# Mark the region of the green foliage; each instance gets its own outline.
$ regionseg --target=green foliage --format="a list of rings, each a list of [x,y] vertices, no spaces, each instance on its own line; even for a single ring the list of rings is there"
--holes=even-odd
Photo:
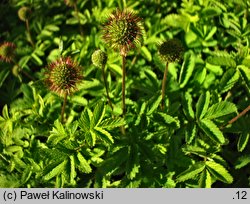
[[[242,152],[246,147],[249,141],[249,138],[250,134],[246,132],[243,132],[240,136],[238,141],[237,148],[239,152]]]
[[[200,96],[196,105],[196,118],[198,119],[202,119],[205,114],[207,111],[209,105],[210,99],[210,94],[207,90],[207,92],[203,94]]]
[[[122,0],[105,1],[95,0],[91,1],[79,0],[76,5],[77,9],[67,6],[64,0],[52,1],[11,0],[0,3],[0,30],[0,43],[9,42],[14,43],[16,47],[13,60],[9,62],[3,61],[0,53],[0,187],[93,187],[176,188],[199,187],[203,188],[220,187],[234,188],[249,187],[250,163],[250,116],[248,111],[250,96],[250,65],[249,42],[250,38],[249,13],[249,3],[245,1],[208,1],[194,0],[152,1]],[[122,88],[122,59],[108,47],[102,38],[104,20],[117,8],[133,10],[140,21],[142,40],[140,48],[129,49],[126,58],[126,115],[122,116],[121,102]],[[83,68],[80,72],[83,77],[76,86],[75,92],[68,96],[64,114],[66,120],[62,122],[60,114],[64,99],[45,88],[46,65],[62,57],[69,57]],[[161,84],[166,64],[160,59],[158,50],[160,43],[178,38],[184,46],[184,57],[180,61],[168,64],[164,109],[161,109]],[[105,70],[112,108],[108,104],[102,71],[92,64],[91,57],[93,52],[100,49],[106,52],[107,58]],[[18,18],[18,10],[23,7],[31,8],[28,18],[29,28]],[[126,43],[130,44],[130,38],[126,38]]]
[[[87,142],[90,146],[95,146],[96,142],[97,137],[107,143],[111,144],[114,143],[112,136],[105,128],[114,128],[119,126],[124,125],[124,121],[120,118],[114,119],[107,119],[103,120],[103,118],[105,114],[105,108],[104,103],[100,102],[102,103],[98,103],[93,112],[93,113],[88,109],[86,108],[83,112],[79,120],[79,125],[82,130]]]
[[[184,57],[184,62],[183,62],[180,74],[179,83],[180,83],[180,87],[183,88],[188,82],[188,81],[192,75],[195,65],[195,58],[193,54],[191,53],[186,53],[186,55]]]
[[[213,161],[207,161],[206,164],[206,166],[209,172],[217,179],[223,181],[221,182],[229,183],[229,184],[233,182],[233,178],[223,166]]]
[[[180,174],[177,176],[177,180],[178,182],[182,182],[195,177],[195,176],[203,171],[205,167],[205,165],[202,161],[202,163],[198,163],[197,161],[197,163],[193,165],[185,171]]]

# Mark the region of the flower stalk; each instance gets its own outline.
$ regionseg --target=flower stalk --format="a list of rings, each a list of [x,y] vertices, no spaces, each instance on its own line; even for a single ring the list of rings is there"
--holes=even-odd
[[[64,94],[64,98],[63,105],[61,111],[61,123],[64,123],[64,116],[66,104],[67,100],[68,92],[65,92]]]
[[[26,20],[25,23],[26,23],[26,27],[28,35],[29,41],[31,44],[33,48],[35,46],[33,41],[32,38],[30,30],[29,21],[30,20]]]
[[[105,88],[108,101],[109,104],[112,110],[113,110],[113,106],[110,98],[109,93],[108,85],[106,75],[105,69],[105,65],[102,65],[102,73],[104,81]]]
[[[109,104],[112,110],[113,110],[113,106],[109,95],[109,92],[107,80],[105,69],[105,68],[107,61],[107,54],[101,50],[99,50],[101,49],[97,50],[93,53],[91,59],[92,57],[92,62],[94,65],[102,70],[102,74],[104,82],[104,84],[105,88],[108,101]]]
[[[26,26],[26,28],[28,36],[28,40],[31,44],[33,48],[35,45],[32,39],[31,33],[30,30],[29,19],[31,11],[29,7],[24,6],[22,7],[18,10],[18,16],[20,20],[25,22]]]
[[[166,63],[166,68],[165,66],[164,74],[162,82],[162,95],[161,108],[162,112],[164,110],[165,98],[166,83],[167,79],[168,69],[168,63]]]
[[[126,110],[126,106],[125,102],[126,92],[125,87],[126,89],[126,56],[130,50],[136,48],[137,45],[141,43],[142,37],[142,32],[141,19],[135,14],[126,10],[122,11],[117,9],[111,14],[104,26],[103,33],[103,37],[106,43],[112,48],[119,53],[122,58],[122,114],[125,118]]]
[[[226,125],[221,127],[220,129],[222,129],[227,126],[234,123],[235,122],[241,117],[245,115],[249,110],[250,112],[250,105],[247,107],[241,112],[236,116],[229,121]]]
[[[47,85],[52,92],[54,92],[60,96],[64,97],[64,99],[61,111],[61,118],[62,124],[64,121],[64,116],[66,105],[67,100],[67,96],[73,93],[77,90],[77,85],[81,80],[83,78],[81,74],[81,67],[76,64],[70,57],[65,58],[61,57],[61,58],[50,64],[47,68],[46,77],[45,81]]]
[[[168,69],[169,63],[173,62],[178,61],[182,58],[183,52],[183,47],[180,41],[176,39],[172,39],[162,43],[159,47],[159,54],[164,62],[166,63],[164,74],[162,82],[162,88],[161,92],[162,92],[161,110],[164,111],[165,101],[166,83],[167,79]]]
[[[126,94],[125,90],[126,92],[126,80],[125,82],[126,78],[125,80],[126,74],[126,66],[125,68],[126,60],[126,56],[124,55],[122,55],[122,116],[125,117],[126,111],[126,105],[125,100]],[[121,126],[121,132],[124,136],[126,134],[125,127],[123,126]]]

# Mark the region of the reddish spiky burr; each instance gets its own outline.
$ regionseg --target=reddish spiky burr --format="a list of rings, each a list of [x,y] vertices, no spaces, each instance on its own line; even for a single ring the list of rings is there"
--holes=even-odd
[[[65,58],[61,57],[61,58],[50,64],[47,68],[46,78],[46,82],[50,90],[62,96],[66,93],[69,94],[73,93],[76,89],[77,84],[78,84],[83,77],[82,76],[81,71],[81,67],[74,62],[72,60],[70,57]]]
[[[126,11],[121,11],[117,9],[112,13],[103,27],[103,38],[107,43],[108,45],[114,49],[114,50],[119,51],[122,56],[126,56],[129,50],[130,50],[136,47],[136,45],[140,43],[142,39],[142,33],[141,18],[137,16],[137,15],[130,11],[124,10]]]
[[[14,59],[15,55],[15,51],[16,47],[14,43],[9,42],[5,42],[1,45],[0,46],[0,60],[7,62],[11,62]]]

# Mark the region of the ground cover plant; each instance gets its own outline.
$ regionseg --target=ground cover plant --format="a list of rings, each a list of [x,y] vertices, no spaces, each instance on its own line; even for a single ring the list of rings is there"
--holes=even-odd
[[[0,187],[158,187],[175,188],[246,187],[250,187],[250,147],[249,143],[250,129],[250,56],[249,52],[250,34],[250,1],[236,0],[147,0],[143,1],[133,0],[5,0],[0,2],[0,107],[1,111],[0,120]]]

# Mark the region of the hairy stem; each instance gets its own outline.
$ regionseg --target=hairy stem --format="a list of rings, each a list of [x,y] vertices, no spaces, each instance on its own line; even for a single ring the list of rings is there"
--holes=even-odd
[[[235,117],[228,122],[226,126],[227,126],[233,123],[239,119],[241,117],[247,113],[250,109],[250,105],[246,108],[240,113]]]
[[[167,76],[168,72],[168,63],[166,63],[166,65],[163,78],[162,83],[162,95],[161,108],[163,112],[164,108],[164,104],[165,100],[164,101],[165,97],[166,85]]]
[[[108,101],[109,104],[112,110],[113,110],[113,108],[111,100],[109,94],[107,80],[105,70],[105,65],[102,65],[102,72],[104,80],[105,90],[106,88],[106,93]]]
[[[125,84],[126,70],[125,66],[126,60],[126,58],[123,54],[122,59],[122,111],[123,117],[125,116],[126,112],[125,96]]]
[[[30,75],[29,73],[24,70],[19,68],[19,69],[21,72],[23,74],[28,78],[33,81],[35,81],[35,78]],[[18,66],[19,66],[19,65],[18,64]]]
[[[64,123],[64,116],[65,110],[67,99],[68,94],[66,91],[64,95],[64,100],[63,105],[61,111],[61,123]]]
[[[33,48],[35,46],[31,36],[30,28],[28,19],[27,21],[26,19],[25,24],[26,22],[26,27],[28,34],[29,40]]]
[[[125,84],[126,70],[125,66],[126,62],[126,56],[124,55],[122,55],[122,115],[124,119],[126,112],[125,96]],[[120,127],[121,129],[122,136],[123,135],[127,134],[125,132],[125,127],[123,126]]]
[[[83,143],[79,145],[79,146],[74,149],[77,153],[85,144],[86,146],[86,143],[84,142]]]

